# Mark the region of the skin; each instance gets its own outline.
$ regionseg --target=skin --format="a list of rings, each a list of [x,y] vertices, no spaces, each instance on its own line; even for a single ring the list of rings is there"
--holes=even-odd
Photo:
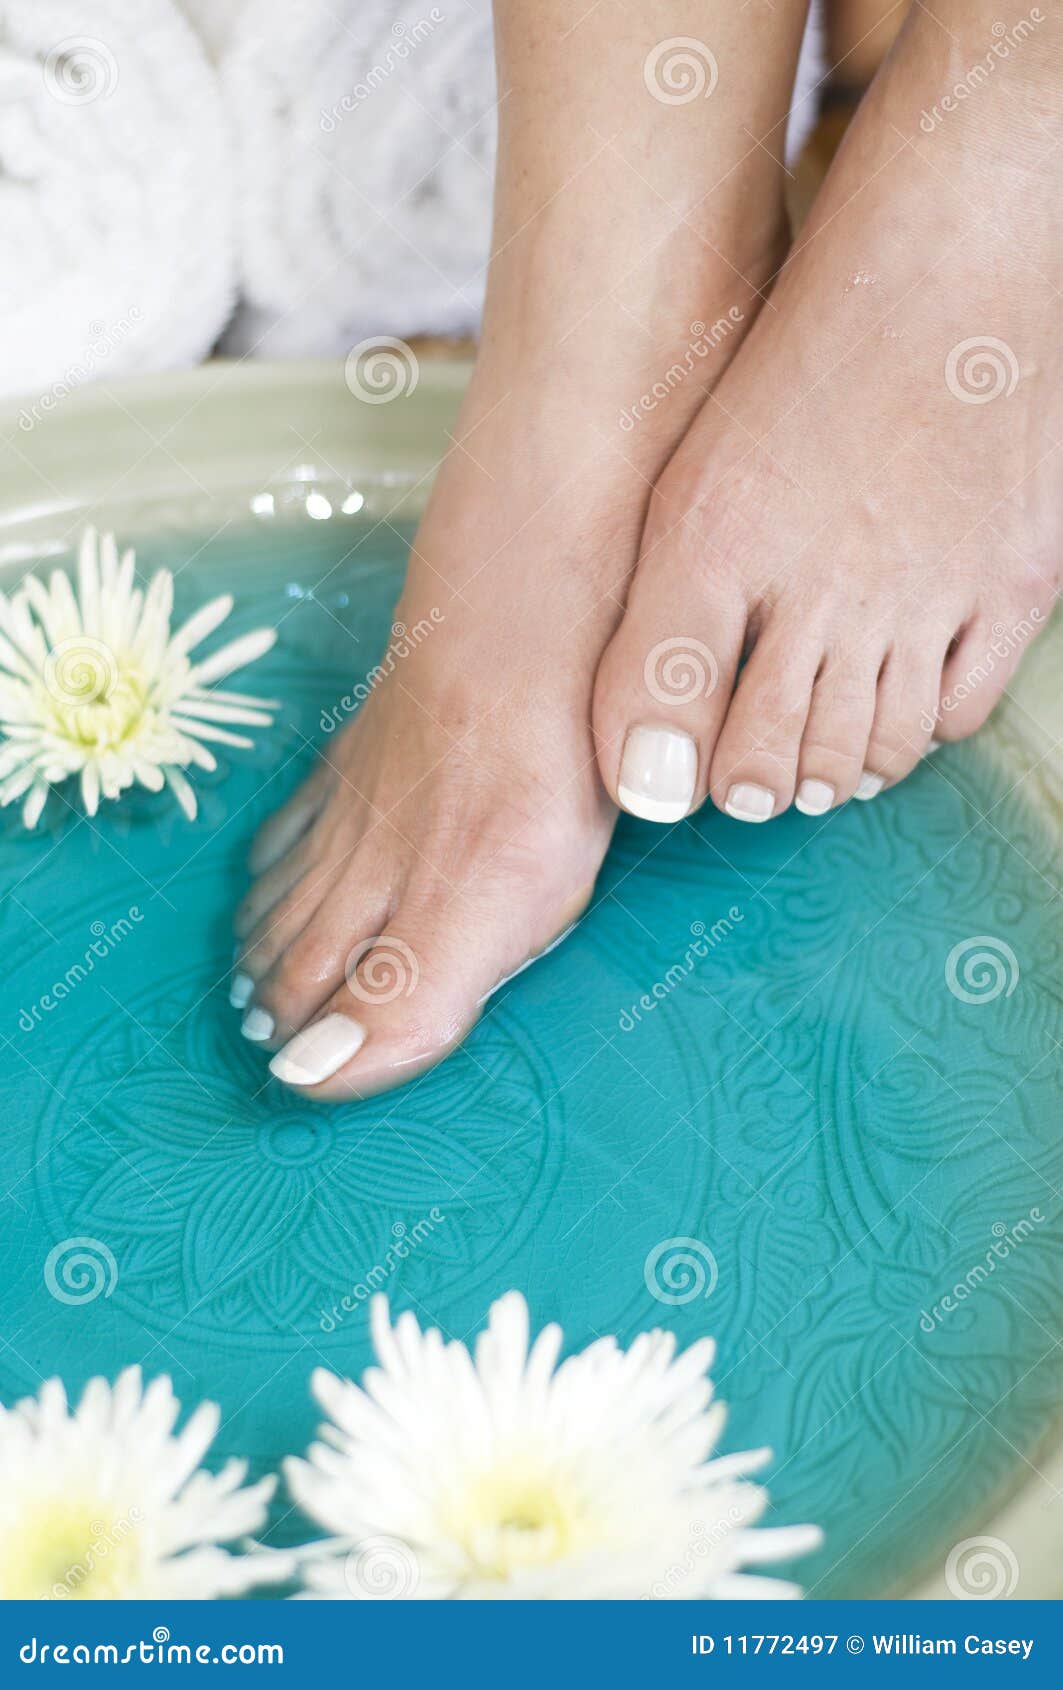
[[[981,1],[935,0],[914,10],[853,125],[797,246],[786,261],[780,148],[803,17],[802,5],[698,7],[698,41],[710,45],[718,76],[712,95],[669,104],[648,91],[646,65],[660,42],[690,33],[689,7],[600,4],[573,26],[567,5],[500,3],[497,12],[501,128],[495,227],[483,337],[472,386],[414,546],[398,617],[411,626],[436,609],[437,630],[380,684],[303,789],[263,830],[252,854],[253,887],[237,915],[240,970],[285,1079],[319,1098],[359,1097],[409,1078],[453,1048],[497,983],[551,943],[587,902],[613,827],[623,753],[633,727],[665,726],[694,744],[693,808],[706,798],[726,809],[735,785],[765,790],[777,815],[809,779],[843,803],[866,772],[886,785],[904,777],[931,741],[974,731],[1006,685],[1022,642],[963,700],[962,684],[994,633],[1050,606],[1058,578],[1058,304],[1050,278],[1059,273],[1060,22],[1047,21],[959,108],[924,134],[919,117],[984,52],[995,17]],[[981,334],[1004,342],[1020,373],[1014,392],[983,405],[958,397],[943,373],[952,348]],[[663,640],[708,652],[715,683],[684,704],[647,695],[647,664]],[[399,990],[380,990],[378,963],[395,958]],[[703,355],[694,327],[728,323]]]

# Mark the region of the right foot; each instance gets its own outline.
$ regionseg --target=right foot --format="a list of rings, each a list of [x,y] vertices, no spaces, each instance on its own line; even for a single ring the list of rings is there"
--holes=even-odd
[[[573,27],[563,5],[554,20],[503,5],[511,30],[526,31],[520,90],[501,104],[503,127],[496,242],[480,358],[453,449],[441,471],[413,550],[397,619],[432,629],[375,689],[359,717],[328,747],[324,764],[261,833],[252,854],[253,888],[239,911],[234,997],[247,1035],[274,1051],[273,1073],[317,1098],[360,1097],[411,1078],[461,1040],[495,986],[560,936],[588,902],[616,817],[598,776],[589,722],[595,665],[619,617],[651,486],[705,393],[737,349],[785,248],[780,165],[762,139],[785,110],[789,73],[758,69],[757,92],[734,69],[712,99],[676,110],[648,92],[643,63],[657,36],[620,6]],[[707,144],[719,182],[706,194],[686,151],[704,165]],[[778,37],[795,55],[801,5],[787,0],[792,24]],[[599,61],[623,47],[623,86]],[[593,51],[576,77],[583,32],[598,30]]]

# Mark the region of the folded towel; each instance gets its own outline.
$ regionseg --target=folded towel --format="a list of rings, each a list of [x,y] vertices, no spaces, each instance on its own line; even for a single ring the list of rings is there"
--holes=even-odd
[[[463,0],[459,7],[437,7],[424,0],[362,0],[356,8],[338,0],[255,0],[219,55],[219,69],[235,131],[239,190],[241,310],[225,348],[278,355],[341,353],[367,335],[471,332],[479,321],[489,240],[495,127],[495,85],[490,0]]]
[[[197,360],[210,350],[231,312],[235,291],[234,224],[228,132],[216,80],[196,33],[170,0],[47,0],[0,0],[0,326],[0,391],[22,395],[27,428],[79,383],[136,368],[162,368]]]

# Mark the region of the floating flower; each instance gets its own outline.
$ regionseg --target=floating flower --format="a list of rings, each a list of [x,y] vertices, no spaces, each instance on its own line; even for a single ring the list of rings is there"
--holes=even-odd
[[[243,1488],[246,1463],[232,1460],[215,1475],[198,1468],[217,1430],[220,1410],[210,1402],[199,1407],[176,1437],[172,1434],[180,1408],[168,1378],[158,1377],[145,1390],[138,1367],[123,1370],[112,1387],[103,1378],[92,1378],[72,1413],[60,1380],[48,1380],[37,1395],[0,1412],[0,1598],[207,1598],[238,1593],[257,1583],[272,1582],[289,1574],[288,1559],[264,1550],[233,1554],[220,1546],[261,1528],[274,1479]]]
[[[770,1456],[765,1450],[711,1459],[726,1414],[705,1374],[715,1353],[712,1340],[701,1340],[677,1357],[674,1337],[658,1330],[640,1335],[626,1352],[607,1337],[557,1365],[562,1343],[560,1327],[548,1325],[529,1348],[529,1312],[522,1296],[512,1291],[494,1304],[474,1353],[403,1314],[392,1328],[385,1298],[374,1298],[370,1324],[380,1367],[368,1370],[363,1388],[318,1369],[311,1386],[330,1419],[306,1458],[285,1464],[291,1492],[304,1510],[335,1536],[303,1552],[303,1595],[321,1597],[586,1598],[796,1596],[798,1587],[739,1569],[803,1553],[822,1540],[815,1527],[752,1529],[767,1504],[766,1494],[744,1477]]]
[[[127,549],[119,560],[114,536],[87,528],[79,546],[76,589],[63,571],[53,571],[47,586],[30,574],[9,598],[0,592],[0,805],[23,799],[22,819],[28,828],[36,826],[50,787],[78,775],[86,813],[95,815],[101,798],[112,799],[136,782],[155,792],[168,785],[189,820],[196,815],[196,796],[183,770],[193,764],[210,772],[217,764],[205,741],[246,748],[254,741],[231,730],[235,726],[270,726],[277,702],[213,689],[212,683],[262,656],[275,643],[276,631],[265,627],[234,639],[206,658],[193,663],[189,653],[226,620],[234,601],[229,594],[210,600],[172,634],[173,578],[168,569],[156,572],[146,590],[134,586],[135,553]]]

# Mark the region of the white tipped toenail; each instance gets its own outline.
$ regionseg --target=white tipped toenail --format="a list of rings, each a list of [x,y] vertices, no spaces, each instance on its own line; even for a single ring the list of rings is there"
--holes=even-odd
[[[229,993],[229,1003],[235,1009],[243,1009],[249,1001],[254,991],[254,980],[244,972],[237,971],[232,975]]]
[[[244,1037],[254,1042],[260,1042],[269,1038],[273,1033],[275,1024],[273,1016],[259,1006],[252,1006],[245,1015],[241,1025],[241,1031]]]
[[[854,793],[855,798],[863,801],[870,800],[880,793],[884,785],[883,777],[865,770],[861,775]]]
[[[771,790],[752,783],[740,783],[730,787],[725,804],[726,813],[735,818],[749,822],[763,822],[772,816],[775,806],[775,797]]]
[[[300,1085],[312,1085],[327,1079],[356,1054],[366,1040],[366,1030],[358,1021],[336,1011],[298,1033],[274,1056],[269,1065],[271,1072],[283,1082]]]
[[[827,812],[835,802],[835,788],[822,781],[809,778],[801,781],[795,796],[795,807],[804,814],[817,817]]]
[[[928,744],[926,754],[931,755],[941,748],[942,742],[936,739],[931,739]]]
[[[690,810],[697,779],[697,746],[687,733],[668,728],[639,725],[629,731],[624,747],[617,787],[620,806],[636,816],[661,823],[681,820]]]

